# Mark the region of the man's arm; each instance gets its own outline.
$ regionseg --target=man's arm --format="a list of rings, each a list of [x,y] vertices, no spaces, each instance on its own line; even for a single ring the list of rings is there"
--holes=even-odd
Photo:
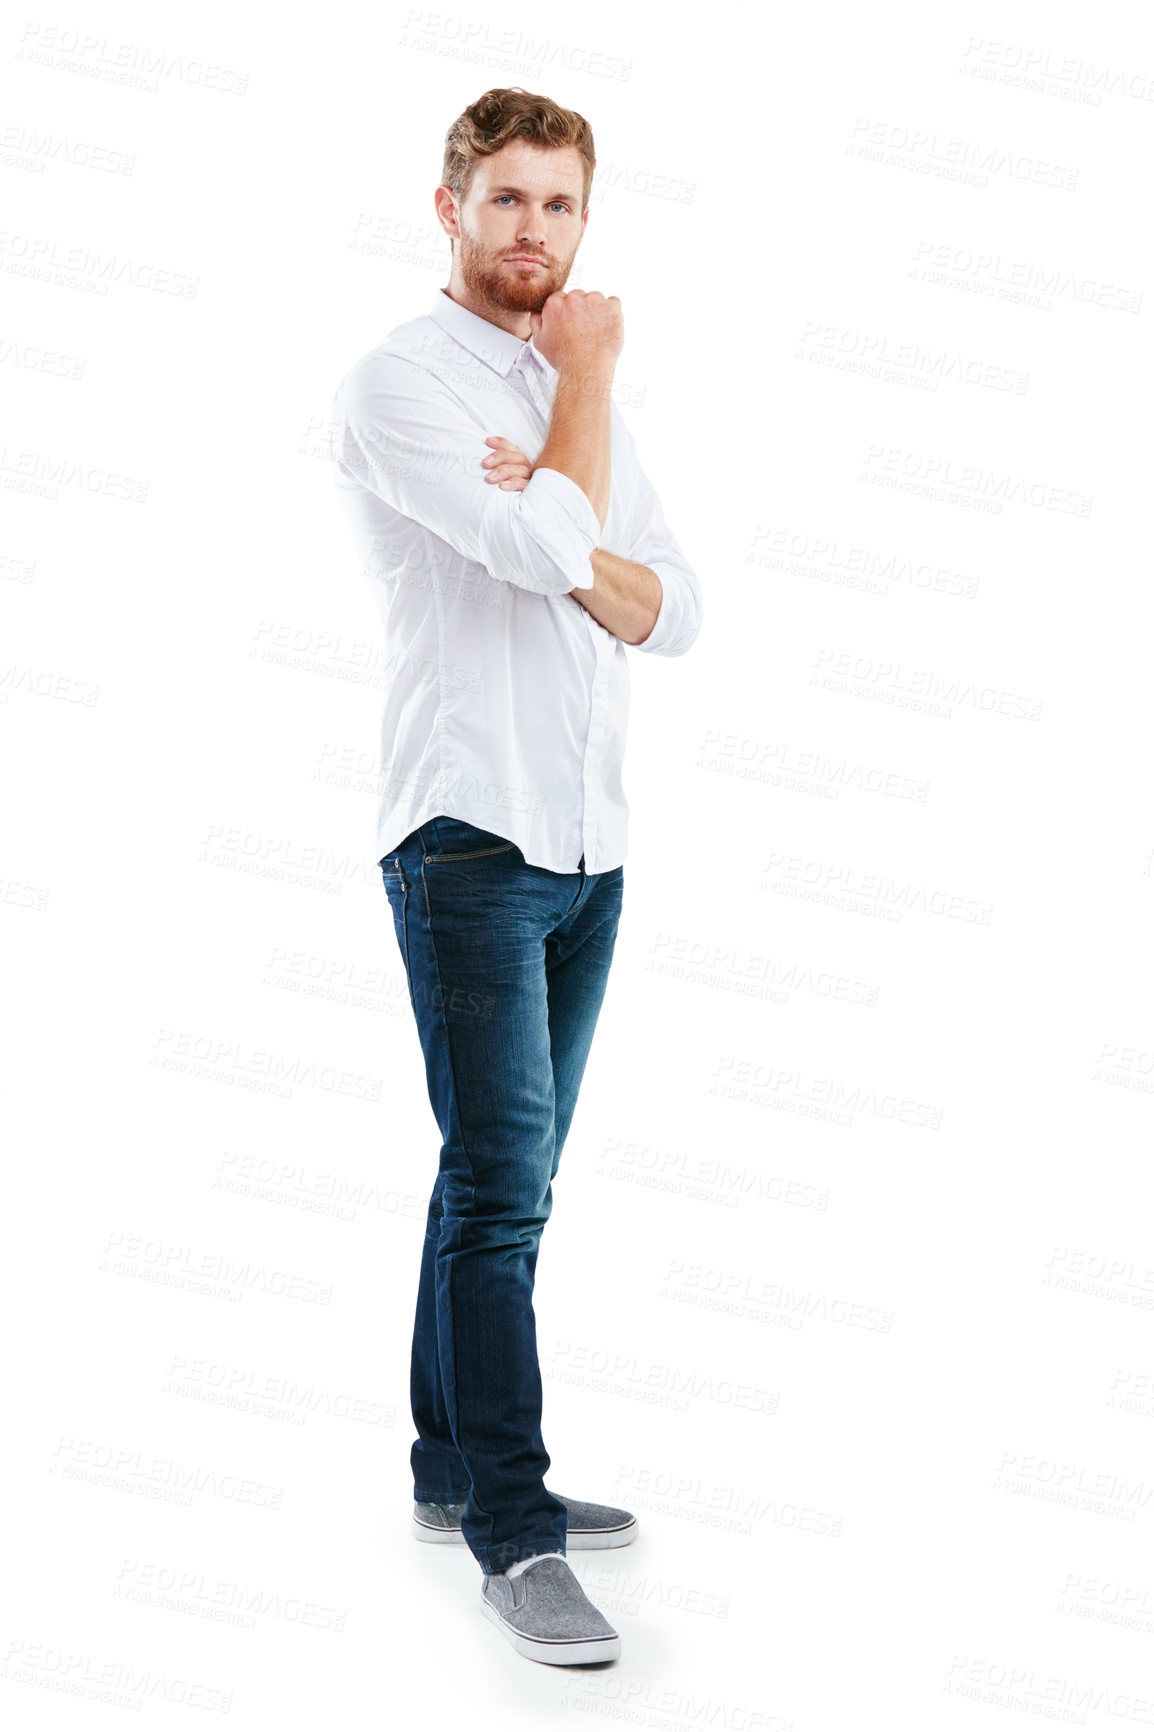
[[[611,485],[611,404],[612,366],[578,365],[558,371],[546,440],[534,466],[534,473],[544,467],[567,475],[585,493],[603,530],[609,504]]]
[[[447,384],[405,356],[383,349],[363,359],[342,381],[333,400],[334,456],[341,483],[355,479],[403,515],[425,526],[464,558],[481,564],[494,578],[540,594],[558,596],[594,585],[590,557],[601,526],[588,497],[574,481],[556,468],[535,476],[521,492],[489,486],[482,463],[484,430]]]
[[[610,503],[613,417],[611,385],[624,334],[619,299],[578,291],[550,296],[541,312],[531,314],[531,331],[540,351],[558,372],[546,441],[533,468],[530,484],[542,469],[555,469],[581,488],[603,531]],[[624,642],[662,654],[683,654],[701,629],[701,587],[666,525],[655,491],[642,472],[631,435],[618,416],[619,437],[624,445],[629,493],[629,557],[594,547],[589,556],[595,582],[571,594],[598,622]]]
[[[558,373],[546,442],[531,472],[550,467],[570,477],[587,496],[603,531],[611,493],[612,362],[571,362]],[[594,577],[593,587],[570,592],[604,628],[629,644],[639,644],[652,632],[662,602],[662,583],[653,569],[598,547],[589,555]]]
[[[664,585],[654,569],[599,547],[589,554],[595,582],[592,588],[572,594],[601,625],[627,643],[641,645],[649,637],[660,614]],[[513,442],[504,436],[489,436],[485,442],[495,447],[483,460],[490,484],[499,484],[504,488],[523,489],[535,472],[535,466]]]
[[[611,387],[617,359],[623,340],[623,323],[619,299],[594,292],[572,291],[549,296],[541,312],[530,314],[531,330],[540,351],[558,371],[546,440],[535,462],[534,473],[544,468],[559,471],[576,484],[586,496],[603,530],[609,506],[611,483]]]
[[[599,547],[589,555],[595,579],[592,589],[575,590],[571,593],[602,626],[627,644],[641,646],[654,629],[662,606],[663,586],[656,572],[649,566],[625,558]]]
[[[620,441],[629,491],[628,519],[625,543],[629,557],[596,546],[590,555],[594,586],[569,592],[599,623],[627,644],[650,653],[679,656],[691,647],[701,629],[702,613],[701,583],[668,527],[655,488],[640,465],[635,442],[619,411],[613,410],[613,436]]]

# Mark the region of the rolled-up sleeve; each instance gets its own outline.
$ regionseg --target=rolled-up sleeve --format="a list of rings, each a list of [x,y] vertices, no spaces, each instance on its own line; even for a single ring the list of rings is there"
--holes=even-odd
[[[646,652],[670,656],[684,654],[696,640],[702,624],[702,595],[700,581],[668,527],[654,487],[640,466],[633,438],[621,420],[631,461],[632,494],[630,516],[630,547],[626,557],[653,569],[662,585],[662,598],[656,622],[647,638],[630,647]]]
[[[493,578],[548,596],[594,587],[590,555],[600,539],[600,521],[583,489],[557,469],[536,469],[523,491],[506,490],[488,481],[481,461],[489,454],[485,428],[442,380],[405,356],[382,351],[367,357],[341,381],[332,403],[333,454],[340,476],[357,480],[399,513],[422,524],[464,558],[481,565]]]

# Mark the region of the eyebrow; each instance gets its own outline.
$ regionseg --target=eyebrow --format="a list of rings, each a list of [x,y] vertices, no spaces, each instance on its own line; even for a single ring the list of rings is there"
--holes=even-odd
[[[508,194],[519,196],[524,196],[526,189],[512,185],[504,185],[490,188],[490,196],[498,196]],[[572,201],[578,197],[576,190],[554,192],[545,202],[561,199]]]

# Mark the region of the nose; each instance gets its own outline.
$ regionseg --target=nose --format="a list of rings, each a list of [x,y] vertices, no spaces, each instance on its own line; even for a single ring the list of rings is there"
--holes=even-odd
[[[524,245],[527,251],[538,253],[545,251],[545,239],[546,233],[544,215],[539,211],[534,211],[526,208],[522,223],[519,227],[517,239],[519,245]]]

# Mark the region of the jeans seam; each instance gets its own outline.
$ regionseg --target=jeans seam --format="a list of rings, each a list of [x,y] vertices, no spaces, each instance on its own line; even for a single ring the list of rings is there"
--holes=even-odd
[[[469,1171],[470,1207],[475,1198],[474,1163],[466,1145],[464,1129],[459,1107],[460,1095],[449,1022],[445,1009],[444,991],[426,873],[423,864],[419,870],[437,990],[437,1013],[443,1029],[450,1089],[450,1129],[455,1121]],[[458,1348],[456,1334],[458,1310],[456,1304],[451,1303],[452,1407],[457,1412],[458,1396],[458,1380],[457,1376]],[[452,1287],[454,1265],[450,1263],[447,1278]],[[456,1430],[450,1413],[450,1429],[456,1437]],[[434,1262],[434,1283],[436,1279],[436,1256]],[[463,1462],[468,1472],[468,1463]]]
[[[384,874],[386,881],[391,880],[399,890],[401,895],[400,920],[401,935],[400,946],[403,964],[411,1005],[415,1016],[416,1012],[415,994],[410,964],[407,919],[409,884],[402,863],[396,860],[396,871]]]

